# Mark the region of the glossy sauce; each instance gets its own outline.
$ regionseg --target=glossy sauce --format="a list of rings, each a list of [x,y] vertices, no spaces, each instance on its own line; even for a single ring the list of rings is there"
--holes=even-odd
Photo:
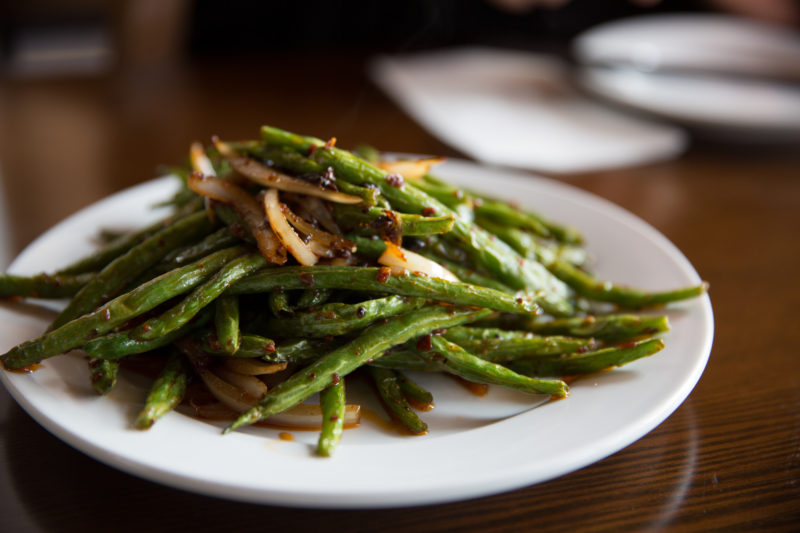
[[[476,396],[482,397],[488,395],[489,388],[489,384],[479,383],[473,382],[460,377],[448,374],[448,376],[468,391]]]
[[[434,402],[430,402],[426,403],[420,402],[412,398],[407,397],[406,399],[411,406],[416,410],[425,412],[430,411],[435,407]]]
[[[8,369],[0,360],[0,368],[2,368],[9,372],[21,374],[29,374],[38,370],[39,370],[45,367],[40,363],[33,363],[29,365],[22,367],[14,369]]]
[[[361,417],[374,425],[387,432],[393,433],[397,433],[405,435],[409,434],[408,430],[392,418],[388,420],[375,411],[363,406],[361,408]]]

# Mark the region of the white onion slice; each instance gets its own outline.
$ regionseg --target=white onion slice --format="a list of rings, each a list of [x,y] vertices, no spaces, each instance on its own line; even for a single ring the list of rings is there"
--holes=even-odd
[[[250,396],[257,398],[262,398],[266,393],[268,389],[264,382],[257,378],[251,375],[247,375],[233,371],[223,366],[216,366],[212,372],[223,380],[240,389]]]
[[[341,236],[342,232],[331,213],[321,199],[314,197],[307,197],[301,204],[311,218],[316,219],[323,228],[334,235]]]
[[[353,254],[356,250],[356,244],[351,241],[315,227],[311,225],[308,221],[294,214],[290,209],[286,209],[284,212],[289,223],[296,228],[303,234],[308,236],[308,244],[314,252],[321,257],[325,257],[329,258],[338,257],[340,251],[345,250]]]
[[[240,173],[254,182],[263,186],[317,197],[337,203],[356,204],[362,201],[360,197],[329,190],[279,172],[250,158],[241,157],[228,159],[235,171]]]
[[[349,252],[353,253],[357,250],[355,243],[338,236],[315,227],[307,221],[287,208],[284,213],[289,223],[303,234],[308,236],[309,240],[308,244],[315,253],[321,257],[332,258],[337,256],[339,251],[345,250]]]
[[[443,157],[430,158],[415,160],[381,161],[375,165],[389,173],[398,174],[402,175],[405,180],[415,180],[420,178],[429,173],[431,168],[435,165],[444,161]]]
[[[437,263],[413,252],[404,249],[394,244],[389,241],[385,241],[387,248],[378,259],[378,263],[392,268],[394,273],[395,268],[405,269],[414,272],[421,272],[426,274],[431,277],[457,282],[460,281],[455,275],[448,270]]]
[[[240,154],[229,144],[220,140],[215,134],[212,138],[212,142],[219,153],[223,157],[227,159],[235,158],[240,157]]]
[[[207,176],[216,176],[216,173],[210,160],[207,156],[202,144],[198,142],[193,142],[190,147],[190,162],[193,170]]]
[[[224,358],[224,366],[229,369],[240,374],[244,374],[252,376],[272,374],[285,370],[287,367],[287,362],[277,363],[271,363],[259,360],[234,357]]]
[[[243,390],[229,383],[199,364],[194,364],[195,367],[201,379],[205,384],[211,393],[221,402],[231,409],[239,413],[247,411],[262,398],[248,394]]]
[[[187,180],[188,187],[196,193],[231,205],[244,220],[256,240],[259,251],[271,262],[277,264],[282,264],[286,262],[286,251],[267,223],[264,212],[258,201],[243,189],[235,184],[216,178],[193,173]]]
[[[302,265],[307,266],[311,266],[317,263],[318,257],[311,249],[297,234],[287,220],[284,212],[285,206],[279,202],[278,189],[270,188],[264,196],[263,201],[264,206],[269,223],[277,237],[296,260]]]

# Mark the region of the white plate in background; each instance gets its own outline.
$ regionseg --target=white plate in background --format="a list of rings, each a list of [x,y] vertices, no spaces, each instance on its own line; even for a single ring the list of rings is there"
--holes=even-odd
[[[732,15],[695,13],[691,14],[662,14],[631,17],[604,23],[589,29],[577,37],[573,45],[573,54],[578,62],[585,65],[601,65],[615,67],[630,67],[644,72],[671,71],[723,73],[800,81],[800,35],[791,29]]]
[[[709,132],[718,131],[731,137],[742,136],[752,139],[800,139],[800,36],[791,30],[728,15],[677,14],[634,17],[599,25],[576,38],[573,50],[578,67],[576,77],[579,84],[596,96],[673,122]]]

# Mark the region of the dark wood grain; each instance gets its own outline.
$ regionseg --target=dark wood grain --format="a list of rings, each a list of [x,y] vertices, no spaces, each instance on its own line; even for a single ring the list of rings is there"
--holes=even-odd
[[[358,511],[319,511],[250,505],[199,496],[154,484],[113,470],[64,445],[32,421],[4,392],[0,392],[0,528],[9,531],[108,531],[179,530],[206,531],[260,529],[318,531],[524,531],[531,530],[620,531],[797,530],[800,519],[800,371],[797,326],[800,321],[800,244],[800,157],[789,150],[759,150],[700,145],[678,160],[643,167],[557,178],[615,202],[643,218],[672,240],[710,284],[717,329],[710,364],[692,395],[669,419],[636,443],[598,463],[550,482],[474,501],[410,509]],[[335,135],[345,147],[365,140],[387,150],[458,155],[422,130],[365,80],[360,57],[335,62],[299,56],[274,62],[208,63],[170,72],[120,72],[108,78],[41,82],[4,81],[0,87],[0,157],[16,251],[66,215],[112,192],[155,176],[154,164],[181,161],[189,141],[217,133],[231,138],[252,136],[258,124],[269,123],[322,136]]]

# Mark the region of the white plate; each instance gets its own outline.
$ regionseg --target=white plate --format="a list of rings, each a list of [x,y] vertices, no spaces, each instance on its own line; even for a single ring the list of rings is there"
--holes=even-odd
[[[69,444],[99,460],[127,472],[168,485],[228,499],[306,507],[361,508],[432,504],[492,494],[544,481],[588,465],[619,450],[646,434],[671,414],[690,393],[706,365],[712,343],[713,319],[709,298],[705,297],[668,309],[674,330],[668,334],[666,350],[624,368],[575,381],[569,399],[550,403],[493,387],[487,397],[475,397],[444,376],[419,378],[435,392],[436,409],[423,415],[431,428],[427,436],[405,437],[366,420],[356,429],[346,431],[333,459],[320,459],[311,453],[317,432],[293,432],[295,441],[280,440],[278,430],[251,428],[223,437],[220,426],[172,412],[146,433],[129,428],[146,390],[140,384],[122,380],[107,399],[95,397],[90,391],[83,358],[67,355],[46,360],[45,368],[29,375],[2,372],[2,380],[21,406],[44,427]],[[685,257],[658,232],[638,218],[600,198],[556,182],[452,160],[439,168],[443,177],[517,201],[582,229],[597,260],[596,271],[602,276],[655,290],[699,283],[700,278]],[[80,212],[41,236],[18,257],[11,270],[21,274],[59,267],[92,248],[87,240],[102,226],[140,225],[159,215],[145,208],[168,195],[174,184],[162,179],[121,192]],[[0,309],[0,350],[41,334],[47,322],[4,304]]]
[[[729,15],[709,14],[662,14],[628,18],[603,24],[590,29],[576,38],[573,48],[575,58],[582,67],[577,70],[577,81],[583,88],[605,100],[693,128],[695,133],[710,134],[722,140],[796,141],[800,134],[800,88],[796,85],[800,77],[800,37],[792,30]]]
[[[577,79],[582,86],[594,94],[612,102],[706,131],[717,131],[730,137],[761,138],[767,141],[784,139],[788,140],[800,138],[800,88],[796,85],[755,78],[730,79],[723,77],[669,73],[645,73],[632,69],[611,69],[599,67],[583,67],[577,71]]]
[[[722,73],[800,81],[800,36],[792,29],[732,15],[691,13],[693,14],[655,14],[625,18],[605,23],[591,28],[577,37],[573,45],[574,56],[582,65],[593,65],[629,67],[645,72],[672,71]]]

